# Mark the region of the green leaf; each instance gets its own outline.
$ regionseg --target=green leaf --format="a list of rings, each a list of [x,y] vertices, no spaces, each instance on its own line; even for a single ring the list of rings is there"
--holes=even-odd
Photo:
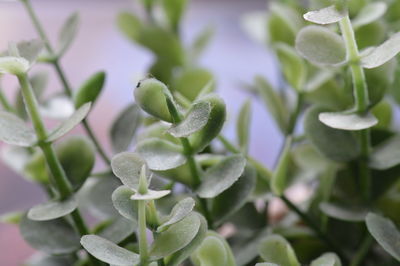
[[[290,157],[291,159],[290,152],[292,143],[292,139],[290,137],[286,139],[284,148],[275,170],[272,176],[271,184],[271,188],[274,193],[278,195],[282,195],[284,192],[288,184],[289,167],[290,163]]]
[[[141,27],[142,27],[141,23],[138,17],[137,17],[133,14],[126,12],[122,12],[118,15],[117,20],[117,24],[121,32],[126,35],[126,37],[132,40],[137,40],[139,36]]]
[[[374,169],[385,170],[393,167],[400,164],[400,135],[395,135],[381,144],[374,148],[372,153],[370,157],[369,166]]]
[[[210,211],[214,221],[220,223],[224,221],[232,215],[241,208],[249,200],[249,196],[251,195],[255,188],[256,182],[256,172],[254,168],[247,165],[243,173],[235,183],[229,188],[220,194],[212,200]]]
[[[202,243],[192,255],[191,258],[195,266],[206,265],[214,265],[235,266],[237,265],[230,247],[226,240],[218,234],[212,231],[209,231],[206,237]]]
[[[24,262],[23,266],[69,266],[73,264],[75,260],[71,256],[67,255],[61,256],[51,256],[39,253],[35,253],[33,256],[28,259],[28,261]]]
[[[369,213],[366,218],[366,222],[368,230],[375,239],[388,253],[399,261],[400,261],[400,233],[392,221],[388,219],[373,213]]]
[[[78,190],[84,183],[89,176],[94,166],[95,162],[95,150],[93,145],[89,138],[84,136],[73,136],[60,143],[56,147],[56,153],[65,172],[74,189],[74,190]]]
[[[207,222],[203,216],[197,213],[193,212],[192,213],[192,214],[197,216],[200,221],[200,226],[196,235],[190,243],[183,248],[166,258],[166,266],[177,266],[179,265],[193,253],[202,242],[206,235],[207,231]]]
[[[242,106],[239,112],[239,114],[237,120],[236,129],[239,146],[244,153],[247,153],[249,144],[249,137],[251,114],[251,101],[247,100]]]
[[[75,110],[74,105],[72,101],[68,96],[64,95],[57,95],[53,97],[52,97],[44,102],[39,106],[40,112],[40,113],[43,117],[60,120],[64,120],[71,116],[74,112]]]
[[[20,146],[25,147],[29,147],[34,145],[37,141],[36,135],[34,131],[25,124],[25,122],[13,114],[4,111],[0,113],[0,140],[8,144]]]
[[[180,221],[172,225],[165,231],[159,234],[155,239],[153,243],[150,248],[150,255],[153,260],[159,259],[170,255],[180,250],[189,244],[195,237],[200,228],[201,223],[199,218],[197,214],[192,213]]]
[[[336,7],[334,5],[315,11],[311,11],[307,13],[303,16],[305,20],[318,24],[327,25],[325,24],[330,24],[338,22],[342,19],[348,14],[345,10],[341,11],[338,11]]]
[[[71,116],[68,119],[62,123],[54,130],[50,133],[47,139],[48,142],[52,142],[58,139],[69,132],[70,131],[74,128],[86,117],[90,110],[91,105],[90,103],[86,103],[81,107]]]
[[[352,111],[346,111],[342,112],[325,112],[319,114],[319,120],[326,125],[332,128],[353,131],[362,130],[370,128],[376,125],[379,122],[373,114],[369,112],[363,115],[355,113]]]
[[[119,186],[112,194],[112,201],[114,206],[122,216],[128,219],[133,221],[137,221],[138,219],[137,208],[137,203],[131,200],[131,197],[135,192],[127,186]]]
[[[338,256],[334,253],[328,252],[330,253],[325,253],[318,258],[312,261],[310,266],[341,266],[342,264]]]
[[[85,104],[91,102],[93,106],[94,104],[101,92],[105,82],[106,76],[105,72],[98,72],[94,74],[89,78],[89,79],[84,82],[82,86],[78,89],[74,97],[75,108],[79,108]]]
[[[81,243],[84,248],[92,255],[98,259],[104,262],[111,264],[122,266],[126,266],[135,265],[139,263],[140,259],[139,255],[118,246],[112,242],[101,237],[94,235],[86,235],[81,238]]]
[[[22,218],[25,214],[22,212],[18,211],[14,211],[12,212],[5,213],[1,215],[0,216],[0,223],[13,224],[19,224]]]
[[[136,104],[132,104],[127,107],[121,112],[113,123],[110,131],[110,135],[112,147],[115,152],[120,152],[128,149],[137,130],[142,120],[140,110]]]
[[[201,101],[193,104],[191,108],[188,111],[185,117],[181,122],[173,126],[167,131],[176,138],[187,137],[196,132],[202,129],[207,123],[210,117],[211,107],[209,102]]]
[[[335,204],[326,202],[322,202],[319,206],[322,212],[325,214],[330,217],[349,222],[363,222],[368,212],[366,208],[361,207],[357,207],[345,206]]]
[[[342,63],[346,60],[346,49],[342,37],[330,30],[324,27],[320,26],[307,26],[300,31],[297,36],[296,41],[296,49],[299,54],[314,64],[324,66],[331,66],[338,65]]]
[[[192,101],[196,99],[199,95],[203,88],[212,81],[215,79],[212,74],[209,70],[202,68],[189,68],[191,69],[186,69],[179,74],[175,80],[174,85],[174,89],[179,92],[189,100]],[[215,88],[214,83],[211,90],[212,92]]]
[[[121,181],[125,185],[132,189],[136,190],[138,186],[139,182],[140,173],[143,166],[145,162],[137,153],[131,152],[123,152],[114,156],[111,161],[111,167],[113,172]]]
[[[400,51],[400,32],[393,35],[386,41],[382,44],[374,49],[369,53],[365,56],[361,58],[361,63],[363,67],[369,69],[378,67],[384,64],[396,56]]]
[[[28,243],[34,248],[43,252],[56,255],[72,253],[80,248],[79,237],[72,226],[63,219],[58,219],[47,221],[35,221],[31,220],[25,215],[20,222],[20,233],[27,243]]]
[[[180,221],[190,214],[193,209],[195,202],[192,198],[188,197],[178,202],[173,208],[166,221],[161,224],[157,229],[158,233],[163,231],[170,226]]]
[[[255,79],[255,85],[257,90],[264,102],[268,110],[282,132],[285,132],[288,122],[288,112],[286,109],[282,99],[277,93],[269,82],[261,76],[257,76]]]
[[[47,184],[49,183],[51,178],[50,177],[46,161],[44,156],[41,150],[40,151],[39,149],[34,152],[26,162],[23,167],[23,171],[24,177],[28,180],[32,182],[37,182],[43,184]]]
[[[161,190],[159,191],[148,189],[147,193],[144,194],[138,193],[133,194],[130,198],[132,200],[154,200],[159,199],[171,193],[171,191],[169,190]]]
[[[116,219],[110,224],[98,233],[99,236],[108,240],[114,243],[119,243],[124,240],[132,234],[134,233],[137,228],[137,222],[121,217],[119,217]]]
[[[210,26],[207,26],[196,36],[190,48],[190,54],[192,58],[193,61],[196,61],[201,54],[202,54],[206,47],[208,45],[214,34],[214,27]]]
[[[136,152],[145,160],[151,170],[156,170],[160,171],[165,170],[172,169],[182,165],[186,162],[186,158],[183,154],[182,148],[170,142],[164,140],[158,139],[148,139],[139,143],[136,148]]]
[[[302,91],[305,81],[307,77],[307,69],[305,64],[302,58],[297,54],[295,49],[290,46],[286,44],[281,43],[276,45],[275,47],[279,61],[280,61],[281,67],[286,80],[296,91]]]
[[[384,2],[380,1],[376,1],[376,2],[369,3],[369,4],[362,8],[355,18],[354,18],[352,22],[353,28],[357,29],[358,28],[365,25],[369,24],[377,20],[382,17],[385,13],[387,9],[387,4]]]
[[[18,43],[17,46],[18,52],[21,57],[27,60],[31,64],[35,61],[42,50],[44,46],[43,42],[40,40],[32,40],[30,41],[23,41]]]
[[[70,46],[74,39],[77,33],[79,25],[79,14],[77,13],[73,13],[73,14],[69,16],[63,25],[59,33],[59,37],[58,38],[59,43],[58,52],[57,50],[58,57],[61,57],[67,50]]]
[[[304,124],[305,134],[315,148],[326,157],[332,160],[340,162],[347,162],[357,157],[360,152],[360,147],[355,136],[351,132],[330,128],[319,121],[318,117],[320,113],[326,111],[326,109],[319,107],[313,107],[308,110],[305,115]]]
[[[162,2],[165,13],[168,19],[170,25],[173,30],[178,31],[180,22],[186,8],[188,0],[163,0]]]
[[[265,25],[267,25],[267,14],[263,11],[251,11],[253,12],[248,12],[242,16],[241,15],[240,21],[240,25],[243,31],[254,41],[258,42],[262,44],[266,44],[268,39],[266,30],[265,29]]]
[[[53,220],[64,216],[71,213],[77,208],[78,204],[75,197],[70,197],[62,201],[58,200],[52,200],[48,202],[41,204],[35,206],[29,210],[28,214],[28,218],[32,220],[39,221],[44,221]]]
[[[280,265],[291,266],[301,266],[297,259],[296,255],[293,249],[288,241],[279,235],[269,235],[263,240],[259,243],[258,249],[260,256],[266,261]]]
[[[258,263],[254,266],[280,266],[274,263]]]
[[[374,106],[371,111],[373,115],[377,118],[378,122],[378,123],[375,127],[375,128],[382,129],[388,129],[391,127],[393,120],[393,109],[391,104],[387,100],[383,100]]]
[[[198,195],[203,198],[211,198],[215,197],[223,192],[234,184],[242,174],[244,170],[246,164],[246,160],[243,156],[239,155],[232,155],[228,156],[220,162],[214,166],[208,169],[205,173],[201,184],[197,190]]]

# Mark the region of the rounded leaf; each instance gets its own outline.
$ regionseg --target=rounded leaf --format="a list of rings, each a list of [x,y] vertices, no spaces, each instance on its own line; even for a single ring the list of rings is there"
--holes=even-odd
[[[79,14],[77,13],[72,13],[74,14],[70,15],[64,23],[60,31],[59,36],[59,41],[58,56],[60,56],[64,54],[67,49],[68,49],[75,37],[78,30],[79,22]]]
[[[202,90],[208,84],[213,80],[213,76],[211,72],[205,69],[199,68],[195,68],[191,69],[185,70],[176,78],[174,85],[174,89],[179,92],[189,100],[191,101],[195,100]],[[214,87],[210,90],[214,90]]]
[[[322,202],[319,206],[322,212],[328,216],[340,220],[351,222],[363,222],[368,212],[366,208],[359,207],[343,206],[326,202]]]
[[[370,128],[376,125],[378,122],[377,118],[373,114],[369,112],[362,115],[352,112],[344,111],[346,112],[326,112],[319,114],[319,120],[326,125],[332,128],[353,131],[362,130]]]
[[[330,30],[324,27],[320,26],[307,26],[300,31],[297,36],[296,41],[296,49],[301,55],[312,63],[319,65],[336,65],[340,64],[344,62],[346,58],[346,49],[342,37]]]
[[[316,11],[311,11],[307,13],[303,16],[305,20],[318,24],[322,24],[322,25],[335,23],[340,21],[342,19],[348,14],[345,10],[341,11],[338,11],[336,7],[333,5]]]
[[[30,209],[28,213],[28,218],[32,220],[39,221],[44,221],[51,220],[62,217],[74,211],[77,207],[77,202],[74,196],[69,198],[62,201],[55,200],[40,204]]]
[[[279,235],[269,235],[263,240],[259,243],[258,249],[260,256],[266,261],[280,265],[293,266],[300,266],[295,253],[289,242],[284,238]]]
[[[39,106],[40,110],[40,114],[44,117],[53,119],[62,120],[68,119],[74,112],[75,110],[74,105],[72,101],[68,96],[62,95],[57,95],[49,99],[41,105]]]
[[[354,19],[353,18],[352,24],[354,28],[358,28],[362,26],[366,25],[375,21],[384,15],[387,9],[387,4],[384,2],[380,1],[376,1],[368,4],[364,7],[361,10]]]
[[[310,266],[341,266],[342,264],[338,256],[334,253],[328,252],[330,253],[325,253],[318,258],[312,261]]]
[[[112,242],[101,237],[94,235],[86,235],[81,238],[81,243],[84,248],[92,255],[98,259],[104,262],[121,266],[126,266],[135,265],[139,263],[140,259],[139,255],[118,246]]]
[[[227,157],[217,164],[209,169],[204,173],[204,177],[202,182],[197,191],[198,195],[203,198],[212,198],[220,194],[234,184],[242,174],[244,170],[246,164],[246,160],[243,156],[239,155],[232,155]]]
[[[112,194],[112,201],[115,208],[122,216],[128,219],[133,221],[137,221],[138,219],[138,209],[137,202],[131,200],[131,197],[135,192],[127,186],[119,186]]]
[[[171,193],[171,191],[169,190],[165,190],[157,191],[148,189],[147,193],[145,194],[136,193],[131,196],[130,199],[133,200],[154,200],[162,198]]]
[[[361,58],[361,65],[365,68],[369,69],[378,67],[384,64],[396,56],[400,51],[400,31],[392,36],[386,41],[382,44],[374,49],[369,53],[365,56]]]
[[[186,158],[183,154],[182,148],[168,141],[163,140],[159,139],[148,139],[139,143],[136,148],[136,152],[145,160],[148,166],[151,170],[155,170],[160,171],[172,169],[182,165],[186,162]]]
[[[142,168],[145,163],[143,159],[137,153],[131,152],[122,152],[113,157],[111,163],[112,170],[115,175],[120,179],[122,183],[132,189],[137,189],[139,182],[140,173]],[[148,172],[150,171],[145,171]]]
[[[36,40],[25,41],[19,42],[17,45],[18,52],[21,57],[29,61],[29,63],[33,63],[35,61],[42,50],[44,46],[44,44],[41,40],[35,39]]]
[[[29,70],[30,66],[30,65],[29,61],[24,58],[20,57],[10,56],[6,56],[4,57],[0,57],[0,74],[6,74],[21,75],[25,73]]]
[[[170,214],[165,222],[160,225],[157,229],[158,232],[160,232],[167,228],[171,225],[176,223],[180,221],[190,214],[193,209],[194,205],[195,207],[195,202],[192,198],[188,197],[178,202],[173,208]]]
[[[384,170],[388,169],[400,164],[400,136],[396,135],[385,141],[375,148],[370,156],[369,166],[373,169]]]
[[[97,234],[103,238],[115,243],[119,243],[124,240],[132,234],[134,233],[137,228],[137,224],[136,221],[134,221],[127,219],[123,217],[119,217],[113,221],[106,227],[99,232]]]
[[[0,140],[4,142],[9,144],[14,145],[25,147],[29,147],[35,144],[37,140],[35,132],[25,124],[25,122],[13,114],[6,112],[0,112]]]
[[[217,237],[211,236],[207,236],[203,241],[201,245],[191,257],[191,258],[195,265],[227,265],[227,254],[223,244]]]
[[[79,108],[86,103],[92,102],[92,106],[93,105],[97,99],[101,92],[102,88],[103,88],[106,76],[105,72],[98,72],[94,74],[87,80],[84,83],[77,91],[74,97],[75,108]]]
[[[79,237],[72,226],[63,219],[58,219],[47,221],[35,221],[31,220],[25,215],[20,222],[20,231],[23,238],[34,248],[49,254],[53,254],[55,255],[72,253],[80,248]]]

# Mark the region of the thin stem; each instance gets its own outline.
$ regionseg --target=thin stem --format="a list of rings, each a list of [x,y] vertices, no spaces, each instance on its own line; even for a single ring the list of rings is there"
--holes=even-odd
[[[138,208],[139,228],[139,233],[138,231],[139,237],[138,235],[139,241],[139,249],[141,266],[145,266],[149,264],[147,263],[148,259],[148,252],[147,235],[146,228],[147,230],[146,221],[146,201],[140,200],[138,203]]]
[[[353,80],[355,104],[355,108],[358,113],[363,114],[368,110],[369,101],[368,90],[364,71],[360,63],[360,57],[353,29],[351,23],[350,18],[347,16],[340,21],[340,26],[347,50],[347,57],[351,71]],[[367,166],[367,161],[370,150],[370,129],[364,129],[360,133],[361,154],[359,160],[359,167],[360,183],[363,193],[365,199],[369,201],[371,192],[370,186],[371,180],[369,168]]]
[[[364,239],[360,247],[351,261],[351,262],[350,266],[357,266],[362,264],[365,259],[365,258],[373,243],[374,242],[372,237],[368,234]]]
[[[70,85],[66,77],[65,73],[59,63],[59,59],[55,55],[54,50],[51,45],[49,40],[36,14],[35,13],[29,0],[22,0],[23,3],[33,23],[35,28],[44,44],[47,51],[52,57],[55,56],[55,60],[51,60],[51,64],[53,65],[60,80],[63,86],[65,94],[70,97],[72,96],[72,90]],[[93,131],[89,125],[87,119],[83,119],[82,123],[88,135],[91,139],[97,150],[100,156],[107,165],[111,164],[110,163],[110,159],[106,154],[103,148],[94,134]]]
[[[0,89],[0,102],[4,109],[9,112],[14,112],[14,111],[7,98],[4,93],[2,89]]]
[[[303,93],[299,92],[297,96],[296,105],[294,111],[290,117],[289,123],[287,131],[287,135],[293,135],[294,132],[296,127],[299,115],[300,115],[303,103],[303,97],[304,99]]]

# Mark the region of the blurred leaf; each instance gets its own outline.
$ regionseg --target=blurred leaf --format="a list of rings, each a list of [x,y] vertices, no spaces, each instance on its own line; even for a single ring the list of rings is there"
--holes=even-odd
[[[98,259],[104,262],[111,264],[123,266],[135,265],[139,263],[139,255],[118,246],[112,242],[101,237],[94,235],[86,235],[81,238],[81,243],[84,248],[92,255]]]
[[[24,58],[20,57],[10,56],[3,56],[5,57],[0,57],[0,74],[7,74],[20,75],[25,73],[29,70],[30,66],[30,65],[29,61]]]
[[[363,222],[368,212],[369,211],[365,208],[361,207],[343,206],[331,203],[325,202],[324,202],[320,204],[320,208],[323,213],[330,217],[349,222]]]
[[[74,263],[74,259],[71,256],[65,255],[52,256],[46,255],[39,253],[35,253],[31,258],[22,265],[27,266],[69,266]]]
[[[259,252],[261,257],[266,261],[278,264],[278,265],[293,266],[301,266],[297,259],[296,255],[289,242],[285,239],[279,235],[268,235],[265,239],[261,241],[258,247]]]
[[[212,38],[214,34],[214,28],[211,26],[206,26],[195,38],[190,48],[190,53],[193,61],[196,61],[206,48]]]
[[[334,253],[325,253],[318,258],[312,261],[310,266],[341,266],[342,264],[338,256]]]
[[[34,248],[48,254],[53,254],[55,255],[72,253],[80,248],[79,237],[72,226],[63,219],[58,219],[47,221],[35,221],[31,220],[25,215],[20,222],[20,231],[23,238]]]
[[[247,100],[242,106],[239,112],[238,119],[237,117],[236,129],[238,141],[240,147],[242,151],[246,154],[248,150],[249,142],[249,136],[251,117],[251,101]]]
[[[111,142],[114,152],[120,152],[128,149],[136,132],[141,123],[142,118],[141,117],[140,110],[136,104],[131,104],[121,112],[118,116],[114,121],[111,128],[110,133]]]
[[[79,14],[77,13],[72,13],[74,14],[70,15],[64,23],[59,33],[59,37],[58,38],[59,42],[58,53],[57,51],[58,57],[61,57],[67,50],[70,46],[74,39],[77,33],[79,24]]]
[[[395,135],[381,144],[374,148],[373,152],[371,153],[369,165],[372,169],[384,170],[388,169],[400,164],[400,135]]]
[[[203,88],[209,84],[214,78],[212,74],[209,70],[202,68],[189,68],[191,69],[186,69],[181,72],[176,78],[174,82],[174,89],[179,92],[189,100],[192,101],[196,99]],[[213,91],[215,86],[212,86]]]
[[[50,181],[50,176],[48,170],[46,161],[44,156],[41,150],[36,150],[25,163],[23,169],[23,173],[25,178],[33,182],[37,182],[43,184],[48,184]]]
[[[168,19],[170,25],[172,29],[176,32],[178,32],[181,19],[184,13],[188,1],[186,0],[163,0],[162,2],[165,13]]]
[[[99,232],[98,233],[99,236],[108,240],[114,243],[119,243],[124,240],[132,234],[134,233],[137,228],[137,224],[136,221],[129,220],[122,217],[118,217],[113,221],[106,227]]]
[[[342,37],[330,30],[324,27],[320,26],[307,26],[302,29],[298,34],[296,40],[296,49],[299,53],[301,55],[312,63],[318,65],[337,65],[343,63],[346,59],[346,51],[344,43]]]
[[[376,1],[378,2],[373,2],[367,5],[361,10],[359,12],[357,16],[353,19],[352,24],[353,28],[357,29],[361,26],[363,26],[375,21],[384,15],[387,9],[387,5],[386,3],[381,1]]]
[[[263,11],[252,11],[254,12],[249,12],[245,14],[241,17],[240,22],[241,27],[249,36],[252,40],[260,43],[263,44],[267,43],[268,38],[267,36],[267,32],[265,28],[267,24],[267,14]]]
[[[271,188],[274,193],[278,195],[282,195],[284,192],[288,184],[288,177],[290,158],[290,152],[292,143],[292,139],[290,137],[286,139],[284,148],[275,170],[272,176],[271,183]]]
[[[25,124],[25,122],[13,114],[3,111],[0,114],[0,140],[8,144],[20,146],[25,147],[29,147],[35,144],[37,140],[35,132]]]
[[[400,233],[392,221],[388,219],[373,213],[369,213],[366,218],[367,227],[369,231],[375,239],[388,253],[399,261],[400,261],[400,253],[399,249],[400,237]]]
[[[86,103],[81,107],[65,121],[63,122],[55,129],[48,135],[48,137],[46,141],[51,142],[52,142],[58,139],[66,134],[74,128],[86,117],[90,110],[91,105],[90,103]]]
[[[378,122],[378,124],[374,127],[378,128],[387,129],[391,126],[393,118],[393,113],[391,104],[387,101],[382,101],[376,105],[372,110],[373,115],[377,118]]]
[[[83,105],[87,103],[91,102],[93,106],[101,92],[103,88],[106,77],[106,76],[105,72],[98,72],[94,74],[93,74],[90,78],[86,80],[76,92],[74,96],[74,98],[75,108],[79,108]]]
[[[180,221],[190,214],[193,209],[195,202],[192,198],[188,197],[178,202],[173,208],[166,221],[161,224],[157,229],[158,232],[161,232],[170,226]]]
[[[22,218],[25,214],[23,212],[17,211],[13,211],[15,212],[10,212],[0,215],[0,223],[13,224],[19,224]]]
[[[201,184],[197,190],[198,195],[203,198],[212,198],[220,194],[226,190],[234,184],[242,174],[245,168],[246,160],[243,156],[239,155],[232,155],[228,156],[220,162],[207,170],[204,174],[203,180]]]
[[[61,201],[59,200],[52,200],[48,202],[41,204],[35,206],[30,209],[27,215],[29,219],[37,221],[44,221],[53,220],[64,216],[74,211],[77,207],[77,202],[74,196]]]
[[[318,24],[322,24],[322,25],[335,23],[340,21],[342,19],[347,15],[345,11],[338,11],[334,5],[327,7],[320,10],[315,11],[311,11],[305,14],[304,15],[304,19],[311,22]]]
[[[44,45],[42,41],[40,40],[32,40],[30,41],[23,41],[18,43],[17,46],[18,52],[21,57],[24,58],[29,61],[30,65],[31,64],[35,61],[42,50]]]
[[[140,30],[142,26],[140,21],[138,17],[137,17],[133,14],[126,12],[122,12],[118,15],[117,19],[117,23],[120,30],[127,37],[132,40],[137,40],[138,37],[140,33]]]
[[[400,33],[396,33],[389,39],[379,46],[374,49],[369,53],[365,56],[361,58],[361,63],[364,68],[375,68],[384,64],[390,60],[397,55],[400,51]]]
[[[355,113],[352,111],[345,111],[343,112],[324,112],[319,114],[319,120],[326,125],[332,128],[353,131],[362,130],[370,128],[376,125],[378,122],[377,118],[371,113],[367,113],[362,115]]]
[[[39,106],[40,110],[40,114],[44,117],[54,119],[60,120],[64,120],[68,118],[73,114],[75,110],[74,105],[70,97],[63,95],[57,95],[53,97],[52,97],[44,102],[41,106]]]

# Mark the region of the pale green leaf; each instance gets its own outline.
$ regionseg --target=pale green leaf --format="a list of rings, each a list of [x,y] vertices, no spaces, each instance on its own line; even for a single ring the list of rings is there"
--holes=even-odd
[[[174,253],[175,252],[180,250],[189,244],[195,237],[200,228],[201,223],[199,218],[197,214],[192,213],[180,221],[172,225],[165,231],[159,234],[155,239],[153,243],[150,248],[150,255],[152,259],[159,259],[165,257]]]
[[[0,113],[0,140],[4,142],[9,144],[14,145],[25,147],[29,147],[35,144],[37,140],[35,132],[25,124],[25,122],[13,114],[4,111]]]
[[[186,8],[188,0],[163,0],[162,2],[164,10],[165,13],[167,17],[172,30],[178,31],[180,22]]]
[[[155,170],[159,171],[171,169],[175,168],[182,165],[186,162],[186,158],[183,154],[182,148],[170,142],[164,140],[158,139],[148,139],[139,143],[136,148],[136,152],[144,159],[151,170]]]
[[[93,106],[95,102],[99,96],[104,86],[106,76],[105,72],[98,72],[94,74],[93,74],[90,78],[86,80],[76,92],[74,96],[74,100],[75,108],[79,108],[86,103],[87,103],[91,102]]]
[[[254,266],[280,266],[274,263],[258,263]]]
[[[319,114],[319,120],[326,125],[332,128],[353,131],[362,130],[370,128],[376,125],[379,122],[373,114],[369,112],[365,114],[361,115],[351,111],[346,111],[342,112],[325,112]]]
[[[207,86],[210,82],[214,81],[213,75],[209,70],[202,68],[195,67],[195,68],[186,69],[179,74],[176,78],[174,84],[174,89],[180,93],[186,98],[191,101],[192,101],[199,97],[200,93],[202,93],[203,88]],[[212,92],[215,88],[215,84],[211,82],[211,89],[207,92]]]
[[[110,224],[102,230],[96,234],[100,235],[99,236],[108,240],[115,243],[119,243],[124,240],[132,234],[134,233],[137,228],[137,222],[135,221],[130,220],[123,217],[119,217],[116,219]]]
[[[190,48],[190,53],[193,60],[194,61],[196,61],[208,45],[214,34],[214,27],[210,26],[207,26],[196,36]]]
[[[137,193],[133,194],[130,198],[132,200],[154,200],[162,198],[171,193],[171,191],[169,190],[161,190],[159,191],[148,189],[147,193],[143,194]]]
[[[210,103],[208,102],[199,101],[199,102],[193,104],[191,108],[188,111],[185,117],[181,122],[173,126],[167,131],[172,135],[178,138],[183,137],[187,137],[192,134],[202,129],[207,123],[209,119],[211,108]]]
[[[322,24],[322,25],[335,23],[340,21],[342,19],[348,14],[345,10],[341,11],[338,11],[336,7],[333,5],[316,11],[311,11],[307,13],[303,16],[305,20],[318,24]]]
[[[211,236],[207,236],[203,241],[201,245],[191,257],[192,260],[196,266],[205,265],[232,265],[227,263],[227,256],[226,251],[223,244],[217,237]]]
[[[31,64],[35,61],[42,50],[44,46],[43,47],[43,42],[40,40],[32,40],[30,41],[23,41],[18,43],[17,46],[18,52],[21,57],[29,61],[30,65]]]
[[[296,41],[296,48],[300,55],[301,55],[312,63],[318,65],[338,65],[342,63],[346,60],[346,49],[342,37],[330,30],[324,27],[320,26],[307,26],[300,31],[297,36]]]
[[[382,17],[385,13],[387,9],[387,4],[384,2],[380,1],[376,1],[368,4],[360,10],[356,17],[352,20],[352,24],[355,29],[373,22],[377,20]]]
[[[81,107],[65,121],[49,134],[47,141],[50,142],[54,141],[58,139],[66,134],[74,128],[86,117],[90,110],[91,104],[92,103],[86,103]]]
[[[263,240],[259,243],[258,249],[260,256],[266,261],[280,265],[291,266],[300,266],[295,253],[289,242],[286,239],[279,235],[269,235]]]
[[[131,197],[135,192],[127,186],[119,186],[112,194],[112,201],[114,206],[122,216],[128,219],[133,221],[137,221],[138,219],[137,208],[137,203],[131,200]]]
[[[204,174],[204,178],[201,184],[197,190],[198,195],[203,198],[212,198],[220,194],[234,184],[242,174],[244,170],[246,164],[246,160],[243,156],[239,155],[232,155],[228,156],[220,162],[214,166],[208,169]]]
[[[86,235],[81,238],[81,243],[84,248],[92,255],[98,259],[104,262],[121,266],[129,266],[138,264],[140,259],[138,254],[132,252],[118,246],[112,242],[101,237],[94,235]]]
[[[13,224],[19,224],[22,218],[25,214],[22,212],[18,211],[14,211],[12,212],[5,213],[1,215],[0,216],[0,223]]]
[[[63,25],[59,33],[59,37],[58,38],[59,44],[58,51],[57,53],[59,57],[63,55],[70,46],[74,39],[77,33],[79,24],[79,14],[77,13],[73,13],[73,14],[69,16]]]
[[[239,112],[238,119],[237,117],[236,129],[238,141],[240,147],[243,152],[247,153],[249,144],[249,137],[251,114],[251,101],[247,100],[242,106]]]
[[[379,215],[373,213],[369,213],[366,218],[366,222],[368,230],[375,239],[388,253],[399,261],[400,261],[400,233],[392,221]]]
[[[29,210],[28,214],[28,218],[32,220],[39,221],[44,221],[51,220],[62,217],[74,211],[77,207],[77,202],[74,196],[61,201],[59,200],[52,200],[48,202],[41,204],[35,206]]]
[[[251,39],[258,42],[262,44],[266,43],[268,38],[267,36],[267,32],[265,28],[267,24],[267,15],[265,11],[254,11],[246,14],[241,17],[240,22],[241,27],[247,34]]]
[[[400,33],[395,33],[397,34],[392,35],[389,39],[379,46],[374,49],[369,53],[365,56],[361,58],[361,63],[363,67],[369,69],[378,67],[384,64],[396,56],[400,51]]]
[[[0,57],[0,74],[6,74],[21,75],[25,73],[29,70],[30,66],[30,65],[29,61],[21,57],[10,56],[6,56],[4,57]]]
[[[370,157],[369,166],[374,169],[385,170],[393,167],[400,164],[400,136],[396,135],[387,140],[379,145],[380,146],[375,147]]]
[[[74,105],[72,101],[68,96],[62,95],[57,95],[53,97],[52,97],[41,104],[39,107],[40,114],[44,117],[54,119],[60,120],[64,120],[71,116],[74,112],[75,110]]]
[[[121,181],[125,185],[132,189],[136,190],[139,183],[140,172],[142,168],[145,163],[143,159],[137,153],[131,152],[123,152],[114,156],[111,161],[111,167],[113,172]],[[145,171],[148,172],[150,171]]]
[[[318,258],[312,261],[310,266],[342,266],[342,264],[338,256],[334,253],[328,252],[330,253],[325,253]]]
[[[290,159],[290,152],[292,141],[290,137],[285,141],[285,145],[281,156],[279,160],[275,170],[272,176],[271,185],[272,190],[275,194],[279,195],[283,194],[288,184],[289,167]]]
[[[344,206],[340,205],[326,202],[322,202],[319,206],[322,212],[328,216],[340,220],[351,222],[363,222],[368,212],[367,208],[359,207]]]
[[[195,202],[192,198],[188,197],[178,202],[173,208],[166,221],[160,225],[157,229],[158,233],[164,230],[170,226],[180,221],[190,214],[193,209],[194,205],[195,207]]]

